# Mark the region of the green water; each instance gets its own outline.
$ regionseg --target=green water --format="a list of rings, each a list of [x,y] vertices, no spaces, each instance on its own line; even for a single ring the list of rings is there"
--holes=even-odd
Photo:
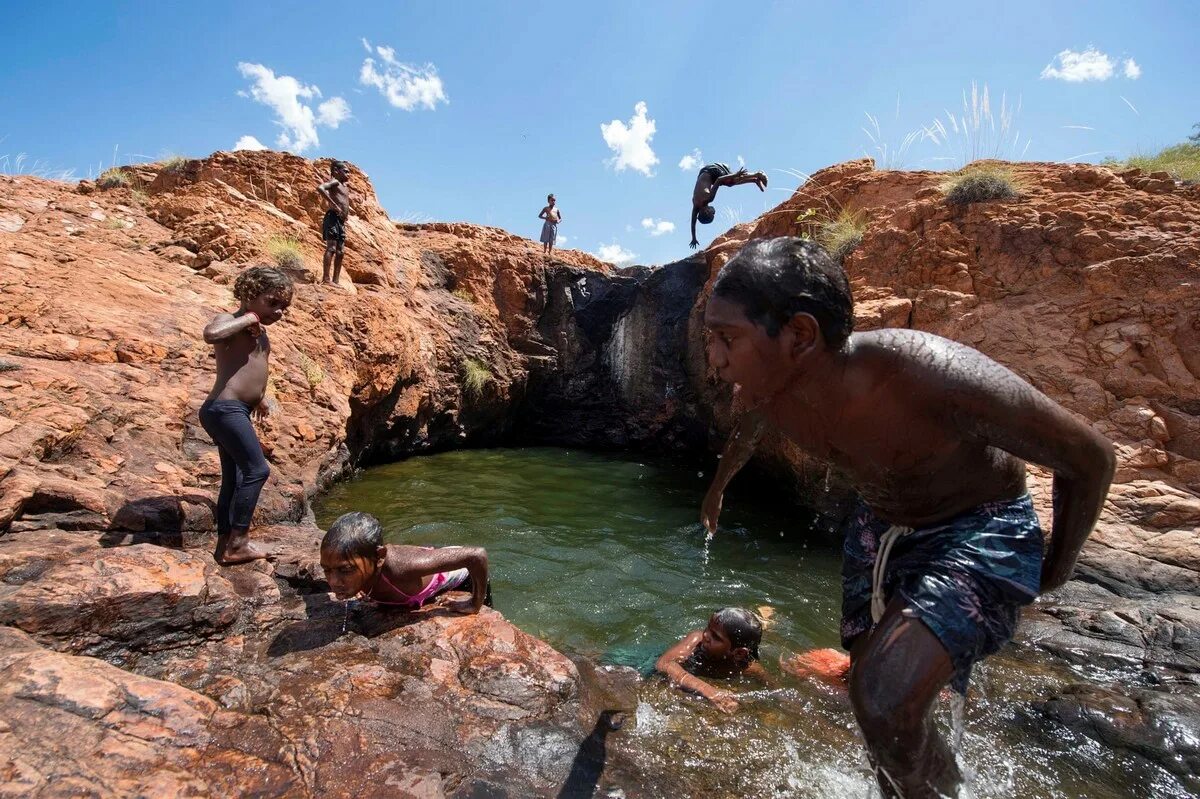
[[[811,519],[799,512],[732,495],[727,498],[721,529],[706,550],[698,509],[712,472],[665,461],[553,449],[457,451],[373,468],[333,488],[315,508],[322,527],[350,509],[370,512],[382,520],[389,541],[426,545],[474,544],[488,549],[495,607],[513,622],[564,651],[642,667],[689,630],[702,627],[713,610],[728,605],[774,610],[762,647],[763,662],[779,681],[767,691],[735,685],[746,697],[737,716],[724,717],[703,702],[650,679],[640,686],[636,726],[610,740],[657,774],[677,775],[682,795],[824,797],[873,795],[852,713],[843,695],[779,674],[779,655],[815,647],[838,646],[840,553],[804,543]],[[998,655],[976,670],[961,750],[975,797],[1173,797],[1186,795],[1168,773],[1033,718],[1024,708],[1060,682],[1081,679],[1028,650]]]

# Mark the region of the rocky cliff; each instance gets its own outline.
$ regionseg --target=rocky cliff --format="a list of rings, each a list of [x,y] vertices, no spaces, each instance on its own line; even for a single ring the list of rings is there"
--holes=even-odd
[[[343,286],[319,287],[321,202],[315,191],[328,165],[273,152],[238,152],[172,166],[128,168],[115,188],[0,176],[0,616],[4,681],[0,734],[0,774],[31,794],[69,795],[82,786],[105,786],[108,795],[208,795],[240,790],[269,795],[369,795],[382,784],[399,796],[543,795],[563,785],[595,719],[584,671],[490,612],[473,618],[379,616],[330,603],[314,561],[317,530],[304,517],[308,498],[353,466],[442,448],[524,442],[702,451],[717,447],[730,422],[728,400],[706,371],[699,321],[718,268],[749,238],[812,233],[813,224],[849,208],[867,220],[862,242],[844,259],[855,291],[858,326],[910,326],[964,341],[1004,363],[1119,443],[1120,471],[1100,525],[1084,553],[1079,578],[1032,614],[1025,639],[1074,661],[1138,667],[1157,688],[1192,692],[1200,669],[1200,327],[1200,191],[1163,178],[1088,166],[1020,165],[1021,199],[959,207],[946,204],[935,173],[879,171],[856,161],[819,172],[775,210],[720,237],[706,253],[659,268],[618,269],[571,250],[545,265],[535,244],[499,230],[464,224],[395,225],[378,205],[367,177],[356,170]],[[211,383],[211,354],[197,334],[209,316],[232,305],[228,286],[244,266],[265,261],[279,239],[291,239],[299,290],[286,320],[273,327],[272,389],[282,408],[261,430],[273,469],[257,518],[282,553],[276,563],[218,569],[207,554],[219,464],[195,414]],[[775,440],[759,460],[837,526],[839,482]],[[1092,718],[1079,708],[1088,691],[1069,691],[1045,704],[1059,718]],[[1048,511],[1048,476],[1034,472],[1039,509]]]

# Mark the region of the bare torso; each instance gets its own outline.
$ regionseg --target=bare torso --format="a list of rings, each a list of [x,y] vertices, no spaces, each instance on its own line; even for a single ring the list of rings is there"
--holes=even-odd
[[[548,206],[543,209],[543,218],[547,221],[553,224],[557,224],[560,220],[560,214],[557,206]]]
[[[703,172],[698,175],[693,192],[693,207],[700,208],[706,205],[711,204],[719,187],[715,184],[715,180],[709,172]]]
[[[328,193],[334,202],[337,210],[342,219],[345,220],[349,216],[350,195],[349,190],[346,184],[339,181],[332,181],[328,189]]]
[[[926,334],[904,330],[886,330],[855,334],[842,381],[852,399],[833,413],[833,418],[817,418],[810,410],[780,398],[765,413],[768,420],[804,449],[843,472],[866,503],[884,520],[916,528],[935,524],[985,502],[1017,497],[1025,491],[1025,463],[990,445],[959,423],[963,415],[947,377],[973,373],[979,379],[999,366],[972,349]],[[988,377],[994,381],[1017,378],[1003,369]],[[994,390],[1016,389],[1000,383]]]
[[[244,330],[214,344],[217,372],[215,383],[208,396],[208,400],[239,400],[253,407],[257,406],[264,396],[267,386],[270,343],[265,330],[256,337]]]

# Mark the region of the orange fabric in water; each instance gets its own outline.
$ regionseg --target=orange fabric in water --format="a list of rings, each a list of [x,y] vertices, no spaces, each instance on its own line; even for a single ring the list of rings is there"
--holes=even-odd
[[[797,654],[781,664],[784,669],[796,676],[804,678],[812,678],[836,687],[846,687],[850,661],[849,655],[835,649],[828,648],[809,651]]]

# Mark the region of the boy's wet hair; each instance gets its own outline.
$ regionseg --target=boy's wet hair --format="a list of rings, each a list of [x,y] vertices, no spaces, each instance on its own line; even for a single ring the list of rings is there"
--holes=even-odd
[[[335,170],[346,170],[347,168],[345,162],[336,159],[330,161],[330,171],[331,175]]]
[[[258,266],[246,269],[241,272],[234,283],[233,292],[235,298],[243,302],[248,302],[264,294],[285,291],[289,293],[293,292],[293,282],[287,274],[273,267]]]
[[[780,237],[752,241],[743,247],[720,271],[713,289],[713,294],[738,304],[751,321],[764,327],[773,338],[796,313],[808,313],[816,319],[827,346],[836,350],[844,344],[853,330],[853,301],[845,271],[817,243],[794,237]]]
[[[749,651],[751,658],[755,660],[759,660],[759,646],[762,635],[762,621],[757,615],[747,609],[732,607],[728,607],[718,610],[714,615],[715,619],[729,638],[733,647],[745,647]]]
[[[342,515],[335,520],[323,537],[321,545],[322,550],[332,552],[344,558],[373,558],[378,548],[383,545],[383,528],[378,519],[372,515],[364,512],[351,512]]]
[[[698,210],[697,219],[703,224],[710,224],[715,218],[716,211],[712,205],[705,205]]]

